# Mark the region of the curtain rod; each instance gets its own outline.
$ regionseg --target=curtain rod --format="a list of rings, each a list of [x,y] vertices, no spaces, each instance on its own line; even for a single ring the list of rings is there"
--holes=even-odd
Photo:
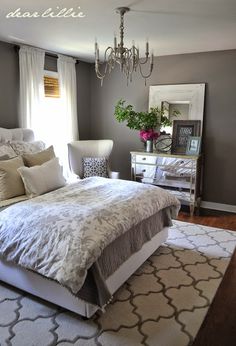
[[[52,51],[46,51],[45,49],[45,55],[49,57],[58,58],[58,54],[59,54],[61,53],[57,53]],[[79,59],[68,55],[62,54],[60,55],[64,55],[70,57],[71,57],[76,60],[76,64],[80,63],[79,62]],[[20,45],[15,44],[15,49],[18,51],[20,49]],[[36,48],[44,50],[44,49],[41,48],[28,45],[24,45],[24,46],[33,47],[31,48]]]

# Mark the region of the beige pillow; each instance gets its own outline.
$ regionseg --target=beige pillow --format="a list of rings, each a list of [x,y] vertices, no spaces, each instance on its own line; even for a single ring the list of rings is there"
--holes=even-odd
[[[34,197],[59,188],[65,186],[66,182],[63,176],[62,172],[62,168],[59,164],[59,158],[53,158],[52,160],[48,161],[43,164],[39,166],[27,167],[22,167],[18,169],[24,184],[26,192],[29,197]]]
[[[9,160],[0,161],[0,199],[1,201],[25,194],[25,191],[23,183],[19,173],[17,169],[23,166],[25,166],[21,157],[17,157]]]
[[[41,151],[37,153],[31,154],[26,154],[22,155],[24,163],[27,167],[31,167],[37,165],[41,165],[46,162],[54,158],[55,158],[55,154],[53,146],[51,146],[45,150]]]

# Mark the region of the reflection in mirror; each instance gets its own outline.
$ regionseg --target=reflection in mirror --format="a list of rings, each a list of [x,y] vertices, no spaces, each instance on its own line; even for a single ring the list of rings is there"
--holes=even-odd
[[[204,102],[205,84],[186,84],[166,85],[162,85],[150,86],[149,93],[149,108],[154,107],[158,107],[164,110],[165,114],[171,121],[176,120],[201,120],[201,133],[202,135],[203,116]],[[172,127],[161,128],[161,131],[165,131],[167,133],[172,134]],[[176,112],[179,113],[176,117]]]
[[[161,108],[163,111],[165,116],[173,123],[173,120],[185,120],[189,119],[189,113],[190,101],[174,101],[171,103],[167,101],[162,101],[161,104]],[[167,134],[172,134],[172,126],[161,127],[161,132],[165,132]]]

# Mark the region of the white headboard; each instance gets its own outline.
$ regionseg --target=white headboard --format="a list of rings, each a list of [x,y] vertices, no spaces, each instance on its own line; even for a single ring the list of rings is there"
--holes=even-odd
[[[0,126],[0,142],[7,142],[13,140],[18,140],[27,142],[31,142],[34,141],[34,134],[33,130],[29,129],[21,128],[9,129],[1,128]]]

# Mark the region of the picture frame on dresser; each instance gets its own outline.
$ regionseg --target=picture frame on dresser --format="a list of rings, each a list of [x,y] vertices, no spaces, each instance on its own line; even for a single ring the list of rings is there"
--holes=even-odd
[[[186,151],[186,155],[199,155],[201,150],[201,138],[199,135],[198,137],[194,136],[189,136],[188,139]]]
[[[186,154],[187,146],[188,142],[188,138],[191,136],[197,137],[200,136],[201,126],[201,121],[199,120],[174,120],[173,123],[173,131],[172,140],[171,153],[174,154]]]

